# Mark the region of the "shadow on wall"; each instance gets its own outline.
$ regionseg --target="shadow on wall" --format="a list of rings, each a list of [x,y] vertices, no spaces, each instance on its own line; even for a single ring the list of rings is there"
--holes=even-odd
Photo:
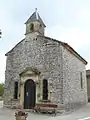
[[[89,97],[88,102],[90,102],[90,98]]]

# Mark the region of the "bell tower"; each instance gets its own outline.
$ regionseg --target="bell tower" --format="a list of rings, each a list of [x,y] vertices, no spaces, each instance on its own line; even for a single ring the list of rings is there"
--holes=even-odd
[[[35,11],[26,22],[25,25],[26,23],[26,31],[25,35],[32,33],[36,33],[35,32],[41,35],[44,35],[45,27],[46,27],[44,23],[39,15],[38,11],[37,13],[37,9],[36,7]]]

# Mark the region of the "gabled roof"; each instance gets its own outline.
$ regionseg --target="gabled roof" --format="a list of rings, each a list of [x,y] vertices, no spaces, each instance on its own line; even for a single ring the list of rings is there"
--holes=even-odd
[[[27,24],[34,21],[38,21],[43,25],[44,25],[45,28],[46,26],[43,21],[39,15],[38,11],[37,13],[37,8],[36,10],[29,18],[26,22],[25,24]]]
[[[49,37],[37,35],[40,37],[43,37],[47,39],[48,39],[61,43],[66,49],[80,60],[81,60],[86,66],[88,62],[75,51],[71,46],[64,42],[62,42],[60,41]]]
[[[15,45],[12,49],[5,54],[5,56],[9,56],[7,55],[12,52],[14,49],[15,48],[26,39],[23,39]]]
[[[84,58],[80,56],[81,55],[77,53],[71,46],[66,43],[63,44],[68,51],[69,51],[80,60],[86,65],[89,63],[84,59]]]
[[[62,44],[69,52],[75,56],[80,60],[81,60],[86,66],[88,62],[75,51],[71,46],[64,42],[61,42],[61,41],[48,37],[39,35],[36,37],[40,37],[52,40]],[[8,55],[8,54],[12,52],[14,49],[15,48],[20,44],[21,43],[26,39],[24,39],[21,41],[16,45],[14,46],[16,47],[13,47],[10,51],[5,54],[7,57]]]

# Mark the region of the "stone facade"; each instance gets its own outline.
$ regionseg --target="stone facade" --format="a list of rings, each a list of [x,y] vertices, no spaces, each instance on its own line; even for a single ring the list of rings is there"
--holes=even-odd
[[[44,32],[44,30],[43,32],[45,26],[43,26],[42,32],[38,32],[39,27],[36,29],[34,29],[38,31],[29,32],[31,31],[25,33],[27,33],[25,39],[24,39],[19,43],[10,51],[6,54],[7,58],[6,64],[5,79],[4,103],[5,106],[13,106],[14,103],[18,108],[19,106],[23,108],[24,102],[24,86],[25,82],[29,79],[31,79],[35,82],[36,86],[36,103],[40,103],[43,99],[42,94],[43,88],[42,83],[43,79],[47,79],[48,81],[48,100],[52,103],[58,104],[58,108],[62,107],[60,106],[62,105],[66,107],[66,106],[70,108],[74,105],[75,108],[78,104],[80,105],[85,103],[86,105],[87,101],[87,93],[85,65],[87,62],[77,53],[73,50],[71,48],[68,44],[61,42],[51,38],[43,36]],[[15,102],[14,97],[14,84],[16,80],[18,83],[18,98]],[[80,77],[80,72],[82,72],[83,88],[81,88]],[[29,24],[28,27],[26,30],[30,29],[29,28]],[[36,25],[36,21],[35,23],[35,27]]]
[[[87,103],[87,90],[86,75],[85,64],[84,66],[83,62],[78,59],[77,58],[77,57],[72,54],[64,47],[62,47],[62,52],[63,56],[62,54],[63,60],[63,103],[67,105],[72,109],[73,108],[77,108],[86,103]],[[82,83],[83,85],[81,89],[81,72],[82,74]]]
[[[87,82],[87,90],[88,100],[90,103],[90,70],[86,70],[86,74]]]

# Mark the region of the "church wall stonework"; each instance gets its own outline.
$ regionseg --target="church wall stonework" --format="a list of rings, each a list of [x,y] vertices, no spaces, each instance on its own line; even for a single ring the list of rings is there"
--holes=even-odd
[[[68,110],[79,107],[81,105],[87,103],[87,97],[86,78],[85,64],[67,50],[64,46],[61,45],[61,43],[45,37],[39,36],[36,35],[38,34],[32,34],[27,36],[26,37],[26,38],[12,50],[12,52],[8,54],[7,58],[7,62],[5,76],[6,76],[5,91],[5,95],[4,103],[5,105],[9,105],[14,95],[14,82],[17,81],[19,82],[19,87],[20,85],[20,78],[19,74],[29,67],[30,68],[34,68],[41,72],[41,78],[49,80],[48,81],[49,85],[50,97],[52,102],[58,104],[58,106],[65,105],[67,110]],[[83,82],[83,89],[81,89],[80,76],[80,72],[82,72]]]
[[[7,57],[6,75],[6,79],[5,88],[6,86],[5,93],[5,99],[4,104],[8,104],[8,100],[6,100],[8,97],[9,101],[11,99],[13,99],[14,87],[14,83],[15,81],[19,81],[20,83],[20,78],[19,74],[25,69],[29,67],[38,69],[41,73],[41,76],[46,79],[48,80],[50,90],[51,94],[51,101],[55,103],[60,104],[62,103],[62,73],[61,68],[62,70],[62,65],[60,61],[61,61],[61,47],[60,43],[56,42],[57,41],[50,40],[40,36],[37,37],[35,34],[35,37],[32,33],[32,35],[26,37],[26,39],[21,42],[21,43],[17,45]],[[10,58],[11,60],[11,61],[9,60]]]
[[[88,98],[88,102],[90,102],[90,70],[86,70],[86,74],[87,82],[87,92]]]
[[[73,48],[66,43],[47,37],[44,36],[45,28],[46,27],[44,23],[38,13],[36,8],[36,10],[35,11],[26,22],[26,28],[25,39],[24,39],[17,44],[13,49],[6,54],[7,58],[6,63],[5,80],[4,99],[4,105],[7,106],[12,106],[14,105],[24,107],[24,101],[26,98],[30,102],[30,93],[28,96],[29,90],[24,93],[25,82],[28,80],[36,78],[34,79],[36,80],[31,80],[35,83],[36,89],[36,95],[34,101],[36,98],[36,102],[38,102],[42,101],[43,91],[43,81],[44,79],[48,80],[48,101],[52,103],[56,103],[60,109],[63,108],[69,111],[72,109],[77,108],[83,104],[87,104],[87,94],[86,75],[86,71],[85,66],[87,63]],[[18,100],[14,99],[15,87],[15,82],[18,82]],[[33,103],[26,103],[29,107],[34,107],[31,105],[29,105]],[[25,95],[25,99],[24,98]]]
[[[76,108],[81,107],[79,106],[87,103],[87,90],[86,75],[86,69],[84,63],[78,59],[72,54],[64,47],[62,45],[62,50],[63,56],[62,54],[63,60],[63,103],[69,106],[70,109],[70,107],[72,108]],[[80,73],[82,72],[82,89],[81,86],[81,77]]]

